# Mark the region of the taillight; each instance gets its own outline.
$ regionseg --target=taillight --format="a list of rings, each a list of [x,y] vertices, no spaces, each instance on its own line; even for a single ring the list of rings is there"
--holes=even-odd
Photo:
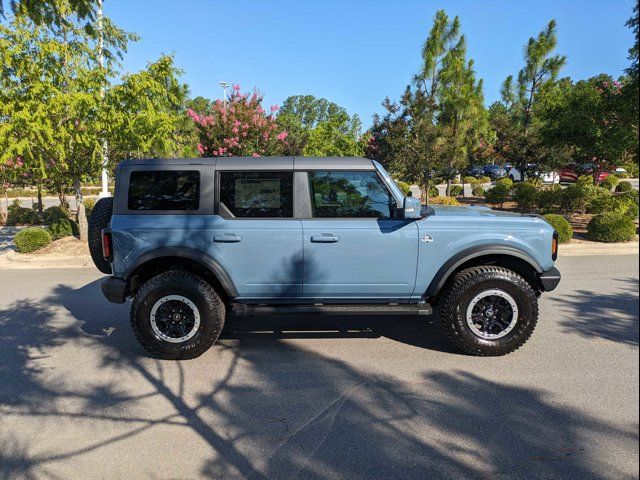
[[[552,260],[556,260],[558,256],[559,239],[559,235],[558,232],[554,232],[552,242]]]
[[[112,238],[112,232],[108,229],[103,229],[101,233],[102,239],[102,248],[103,256],[106,261],[112,261],[113,257]]]

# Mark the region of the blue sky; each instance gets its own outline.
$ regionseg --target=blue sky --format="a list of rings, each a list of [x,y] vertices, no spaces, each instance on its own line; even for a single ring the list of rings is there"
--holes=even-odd
[[[633,41],[632,32],[623,25],[631,14],[632,0],[570,1],[537,0],[533,1],[464,0],[438,1],[349,1],[345,0],[289,1],[135,0],[105,0],[105,13],[121,27],[139,34],[142,40],[130,46],[123,65],[125,71],[136,71],[163,53],[174,53],[177,66],[184,70],[183,80],[189,84],[192,96],[221,97],[220,80],[240,84],[244,90],[258,87],[265,95],[266,105],[279,104],[289,95],[310,94],[333,101],[360,115],[365,126],[370,125],[373,112],[383,112],[380,103],[385,96],[397,98],[419,67],[421,45],[427,37],[436,9],[445,9],[450,16],[458,15],[468,42],[468,54],[475,59],[477,76],[484,78],[487,105],[498,98],[501,83],[508,74],[515,74],[521,68],[523,48],[529,37],[538,33],[554,17],[558,24],[558,52],[567,55],[568,63],[561,75],[581,79],[603,72],[618,76],[628,64],[627,51]]]

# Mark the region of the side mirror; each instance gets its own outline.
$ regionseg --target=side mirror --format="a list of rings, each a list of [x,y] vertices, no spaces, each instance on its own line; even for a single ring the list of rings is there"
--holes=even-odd
[[[418,219],[422,218],[421,213],[422,206],[420,200],[416,198],[410,197],[405,197],[403,204],[403,219]]]

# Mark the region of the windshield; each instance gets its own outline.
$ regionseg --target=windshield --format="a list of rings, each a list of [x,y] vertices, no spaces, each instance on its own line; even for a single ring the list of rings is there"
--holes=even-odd
[[[405,195],[397,185],[390,175],[378,161],[372,161],[375,167],[383,178],[385,182],[391,190],[399,205],[402,205],[402,200],[404,199]]]

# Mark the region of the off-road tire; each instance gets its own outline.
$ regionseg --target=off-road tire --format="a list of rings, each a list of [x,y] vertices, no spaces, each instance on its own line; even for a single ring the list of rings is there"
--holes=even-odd
[[[109,226],[113,210],[113,197],[99,199],[96,203],[88,220],[88,243],[90,254],[95,265],[98,270],[103,273],[108,274],[112,273],[111,265],[103,258],[101,231]]]
[[[224,326],[225,314],[225,304],[212,286],[199,276],[185,271],[168,271],[154,277],[142,285],[136,294],[131,309],[130,320],[135,336],[145,349],[156,358],[175,360],[192,359],[198,357],[213,345],[218,338]],[[167,295],[180,295],[185,297],[195,304],[200,314],[200,324],[196,334],[188,340],[181,343],[170,343],[159,337],[153,330],[150,317],[153,306],[158,300]]]
[[[538,306],[536,293],[527,281],[514,272],[505,268],[493,266],[479,266],[460,271],[444,289],[439,306],[439,317],[447,336],[456,347],[465,353],[476,356],[500,356],[513,352],[524,344],[534,331],[538,317]],[[519,312],[517,322],[512,330],[502,338],[492,339],[482,338],[474,333],[467,323],[466,316],[467,309],[474,296],[486,290],[502,290],[511,296],[515,301]]]

